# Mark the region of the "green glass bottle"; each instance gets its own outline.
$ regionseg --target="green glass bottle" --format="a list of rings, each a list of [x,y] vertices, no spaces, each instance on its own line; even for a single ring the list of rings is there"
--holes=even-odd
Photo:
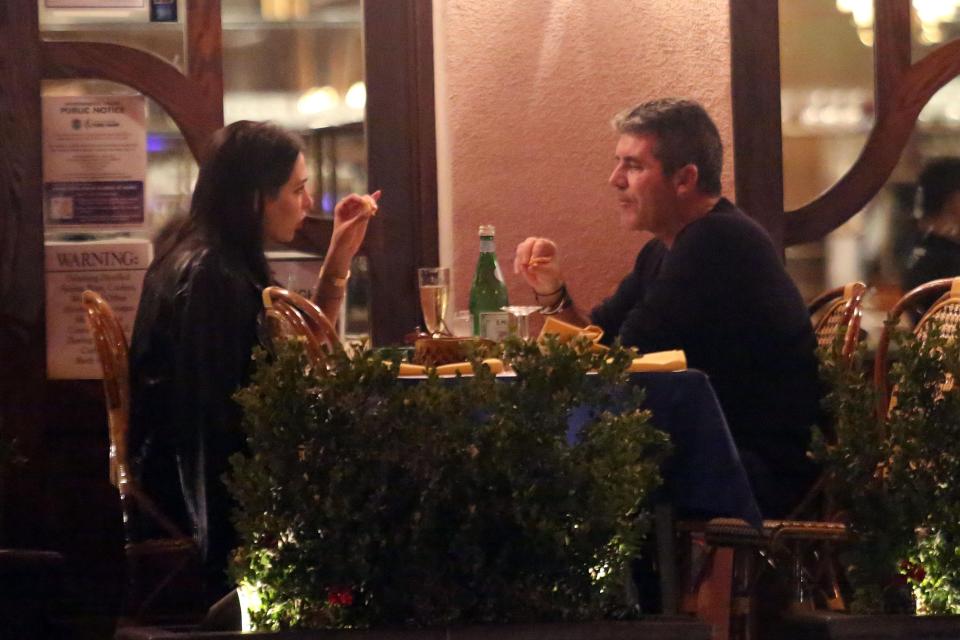
[[[495,340],[501,339],[508,331],[509,314],[500,310],[509,304],[507,290],[495,251],[495,229],[493,225],[481,225],[479,229],[480,243],[480,251],[476,269],[470,292],[469,310],[472,314],[474,335]]]

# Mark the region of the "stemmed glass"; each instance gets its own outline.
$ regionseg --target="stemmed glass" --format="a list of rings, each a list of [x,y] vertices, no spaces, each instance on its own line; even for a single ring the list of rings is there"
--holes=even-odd
[[[444,321],[449,296],[450,276],[450,269],[446,267],[430,267],[418,269],[418,279],[420,302],[426,328],[432,337],[437,337],[450,334]]]
[[[502,307],[501,310],[506,311],[517,318],[517,333],[520,338],[524,340],[529,339],[529,316],[541,310],[541,306],[529,305],[511,305]]]

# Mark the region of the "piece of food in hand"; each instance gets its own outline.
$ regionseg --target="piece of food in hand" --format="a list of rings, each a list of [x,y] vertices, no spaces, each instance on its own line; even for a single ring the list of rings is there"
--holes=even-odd
[[[376,215],[379,207],[378,205],[378,201],[382,192],[378,190],[371,194],[360,196],[363,204],[363,209],[362,213],[371,217]]]
[[[378,206],[375,199],[369,195],[362,196],[362,201],[364,208],[363,213],[370,216],[375,216],[378,210]]]
[[[528,263],[528,267],[534,267],[549,263],[552,259],[551,257],[541,256],[536,257],[532,257]]]

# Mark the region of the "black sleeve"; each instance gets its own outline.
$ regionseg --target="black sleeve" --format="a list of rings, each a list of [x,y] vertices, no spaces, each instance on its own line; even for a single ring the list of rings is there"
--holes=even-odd
[[[685,228],[663,260],[658,275],[650,282],[641,301],[630,310],[621,330],[624,343],[645,351],[652,351],[681,348],[695,353],[707,346],[705,336],[713,334],[716,341],[744,338],[739,332],[749,333],[748,327],[757,324],[758,317],[764,315],[760,306],[765,304],[760,293],[774,288],[762,282],[780,268],[778,259],[763,231],[751,224],[717,216],[709,216]],[[721,343],[714,348],[728,352]]]
[[[591,310],[590,321],[604,330],[603,342],[609,345],[619,336],[624,322],[632,310],[643,301],[647,284],[653,279],[666,253],[666,247],[659,240],[651,239],[640,251],[635,262],[634,269],[623,278],[613,295],[609,297]]]
[[[256,308],[251,308],[249,291],[242,280],[227,274],[214,263],[203,261],[177,294],[175,327],[179,337],[175,359],[174,377],[181,416],[181,426],[189,432],[210,428],[220,431],[235,432],[239,419],[239,409],[230,396],[248,377],[252,347],[256,341]]]
[[[220,477],[229,469],[228,457],[244,448],[244,439],[240,429],[241,411],[231,395],[248,380],[251,352],[256,340],[257,297],[255,288],[243,278],[230,272],[212,260],[201,262],[177,295],[175,326],[178,333],[174,372],[179,460],[183,493],[204,553],[215,566],[219,566],[233,540],[233,530],[228,520],[232,502]]]

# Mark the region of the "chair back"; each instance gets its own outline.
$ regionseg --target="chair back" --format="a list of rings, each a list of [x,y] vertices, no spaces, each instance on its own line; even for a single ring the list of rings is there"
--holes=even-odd
[[[128,343],[122,327],[106,300],[94,291],[87,290],[82,293],[82,301],[87,313],[86,318],[87,324],[94,341],[103,374],[103,384],[108,417],[110,480],[120,493],[126,535],[128,544],[139,537],[136,520],[138,515],[145,515],[157,525],[168,536],[174,538],[186,538],[182,530],[167,517],[142,490],[129,472],[128,436],[130,417],[130,394],[128,360]]]
[[[304,340],[309,355],[314,362],[322,362],[331,350],[342,345],[334,325],[316,304],[298,293],[276,286],[269,286],[264,289],[262,294],[268,327],[272,338],[283,337],[296,337]]]
[[[808,309],[814,322],[814,329],[818,346],[822,349],[837,345],[838,334],[843,333],[839,356],[842,362],[850,365],[858,342],[862,315],[862,304],[867,288],[863,282],[854,282],[823,292],[808,304]]]
[[[913,330],[921,340],[925,339],[931,326],[935,323],[940,326],[941,334],[946,338],[952,340],[956,338],[960,327],[960,277],[935,280],[918,286],[904,295],[889,312],[882,331],[878,345],[874,365],[874,380],[878,395],[878,414],[882,417],[886,416],[891,406],[891,391],[888,387],[887,377],[889,365],[888,358],[889,344],[893,330],[897,327],[904,312],[911,311],[918,307],[922,302],[935,298],[937,299],[920,318]]]
[[[86,322],[93,338],[103,373],[103,384],[108,416],[110,475],[111,483],[118,488],[126,541],[127,587],[123,594],[121,615],[118,626],[156,621],[192,622],[199,618],[201,611],[196,610],[202,599],[204,584],[200,568],[199,551],[193,539],[185,534],[142,490],[130,473],[127,442],[130,417],[130,393],[128,359],[128,343],[122,328],[110,306],[98,293],[87,289],[82,295],[82,302],[86,310]]]
[[[103,373],[103,385],[106,403],[109,437],[109,474],[111,483],[123,492],[129,479],[128,474],[127,438],[130,412],[130,399],[128,361],[128,344],[122,328],[110,306],[97,292],[87,290],[82,293],[82,302],[86,311],[86,322],[93,339]]]

